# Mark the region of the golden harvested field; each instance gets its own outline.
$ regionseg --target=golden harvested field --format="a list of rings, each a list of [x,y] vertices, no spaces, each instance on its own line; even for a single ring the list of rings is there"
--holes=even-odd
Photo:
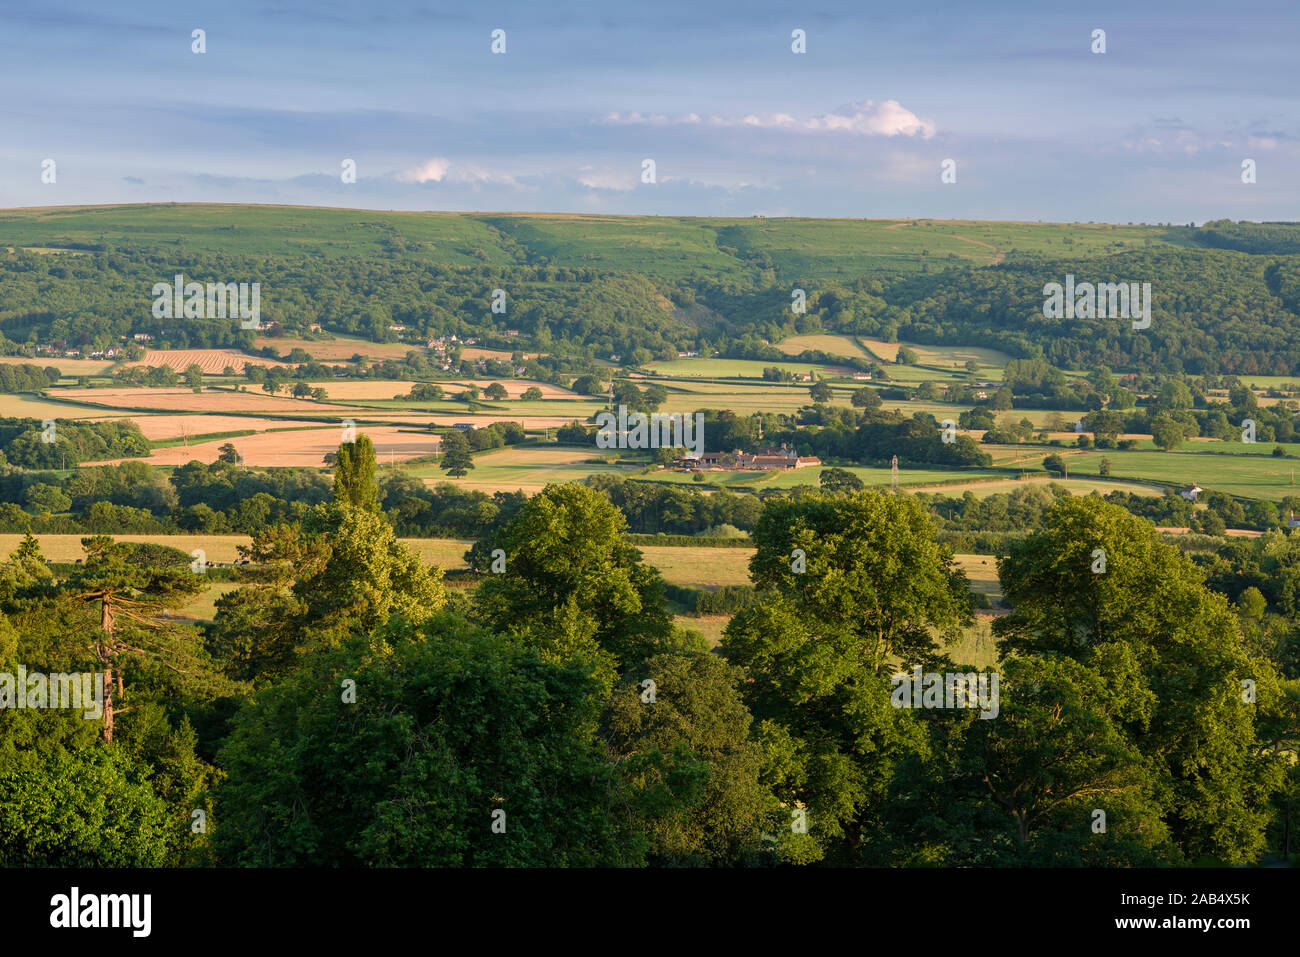
[[[123,418],[130,417],[124,412],[120,417],[105,413],[103,409],[88,409],[68,404],[53,402],[29,395],[21,394],[0,394],[0,416],[26,418],[78,419],[93,416],[99,418]],[[89,390],[72,390],[58,393],[74,400]]]
[[[508,399],[516,399],[529,388],[534,386],[540,389],[544,399],[572,399],[589,400],[590,398],[549,383],[527,380],[504,379],[500,380],[486,379],[475,379],[452,384],[444,385],[444,389],[450,393],[455,389],[464,389],[469,382],[482,390],[494,382],[499,382],[506,390]],[[485,401],[490,401],[484,397],[480,397]]]
[[[850,336],[826,334],[813,334],[788,338],[777,344],[777,348],[785,355],[794,356],[808,350],[824,352],[829,355],[852,358],[868,359],[873,358]]]
[[[750,584],[748,563],[754,552],[752,548],[722,548],[655,546],[637,546],[647,563],[656,566],[668,583],[701,587]]]
[[[966,361],[973,359],[985,369],[1002,369],[1011,356],[998,350],[972,346],[936,346],[897,342],[891,343],[874,339],[860,338],[861,344],[879,359],[895,363],[900,348],[905,346],[917,354],[921,364],[954,367],[963,366]]]
[[[332,379],[327,381],[313,381],[308,384],[326,389],[330,400],[390,400],[396,398],[405,399],[418,383],[399,380],[346,380]],[[481,390],[497,380],[506,390],[508,399],[517,399],[527,388],[535,386],[543,392],[543,399],[588,399],[567,389],[546,383],[523,380],[505,379],[501,380],[480,379],[476,380],[442,381],[434,383],[442,387],[447,398],[465,389],[471,382]],[[482,397],[481,401],[493,401]]]
[[[41,368],[56,367],[64,376],[92,375],[101,373],[114,364],[113,360],[74,359],[49,357],[45,356],[32,358],[20,357],[0,357],[0,363],[15,365],[30,364]]]
[[[238,556],[235,546],[248,544],[251,538],[241,535],[143,535],[124,534],[112,536],[115,540],[129,542],[153,542],[177,548],[188,553],[196,549],[204,549],[206,562],[233,562]],[[39,534],[35,536],[40,543],[44,557],[56,562],[71,562],[84,557],[81,540],[85,536],[78,534]],[[24,536],[19,534],[0,534],[0,553],[7,557],[16,549]]]
[[[400,380],[359,380],[331,379],[320,381],[312,381],[308,383],[312,388],[324,388],[328,395],[328,400],[390,400],[397,396],[406,397],[414,383]]]
[[[336,452],[343,438],[342,429],[336,425],[306,430],[285,432],[269,432],[155,450],[148,462],[158,466],[179,466],[195,460],[210,464],[216,461],[224,444],[231,443],[243,458],[245,465],[261,467],[325,467],[323,459],[326,453]],[[439,443],[438,437],[430,433],[401,430],[394,427],[371,427],[357,426],[357,433],[369,436],[375,447],[378,464],[382,469],[391,463],[436,453]],[[91,465],[118,464],[121,460],[85,463]]]
[[[268,346],[276,349],[281,355],[287,355],[295,348],[300,348],[319,361],[329,364],[342,364],[351,360],[353,356],[359,354],[374,359],[403,359],[408,351],[426,352],[423,345],[411,343],[375,343],[360,339],[338,338],[320,341],[290,337],[259,337],[254,340],[254,349],[261,349]]]
[[[262,418],[201,414],[146,414],[128,415],[129,420],[136,422],[144,436],[151,441],[174,439],[214,433],[247,430],[265,431],[270,429],[293,428],[321,428],[321,423],[290,419]],[[103,421],[105,417],[91,417],[79,421]],[[107,417],[113,421],[122,417]]]
[[[648,546],[640,548],[644,561],[658,568],[667,581],[682,585],[703,587],[749,583],[747,565],[752,549]],[[251,538],[244,535],[123,535],[112,536],[120,542],[152,542],[173,547],[189,554],[201,548],[208,563],[232,563],[238,558],[237,546],[250,544]],[[445,571],[467,567],[462,557],[474,542],[464,539],[401,539],[427,564],[436,565]],[[58,562],[72,562],[85,556],[80,542],[84,536],[76,534],[38,534],[37,538],[45,558]],[[709,619],[682,618],[679,622],[707,634],[718,633],[727,620],[724,615]],[[6,557],[15,551],[24,537],[19,534],[0,534],[0,557]],[[225,582],[213,586],[225,591]],[[203,605],[209,605],[216,595],[210,593],[211,599]]]
[[[1001,586],[998,578],[996,561],[993,555],[977,554],[959,554],[954,555],[955,564],[965,573],[970,583],[972,591],[982,593],[992,597],[1001,595]]]
[[[449,482],[459,486],[486,492],[521,490],[531,494],[541,491],[548,484],[582,480],[590,474],[601,472],[624,472],[628,470],[598,460],[602,453],[596,449],[526,447],[499,449],[475,455],[475,468],[464,477],[452,479],[436,465],[413,468],[412,473],[430,485]]]
[[[391,413],[387,410],[373,410],[371,414],[380,415],[386,419],[399,419],[417,424],[428,424],[444,426],[470,422],[482,427],[497,422],[519,422],[527,429],[535,430],[555,428],[569,424],[576,419],[585,420],[586,416],[578,414],[564,416],[515,414],[516,415],[450,414]]]
[[[357,410],[348,406],[295,399],[282,393],[273,396],[254,386],[244,393],[225,389],[206,388],[199,394],[185,388],[168,389],[136,388],[78,389],[67,392],[68,398],[128,409],[140,408],[179,412],[275,412],[287,415],[300,414],[337,414],[345,416]],[[92,413],[103,416],[102,409]]]
[[[674,624],[682,628],[700,633],[708,643],[711,649],[717,648],[721,642],[723,632],[731,619],[731,615],[683,615],[674,617]]]
[[[896,362],[901,343],[890,343],[879,340],[869,339],[860,337],[861,343],[878,359],[889,362]]]
[[[415,551],[426,564],[436,565],[445,571],[468,568],[463,555],[473,544],[473,540],[465,539],[419,539],[402,539],[403,542]]]
[[[178,372],[182,372],[193,364],[197,364],[205,374],[220,375],[227,366],[234,368],[237,374],[242,374],[245,365],[249,364],[273,367],[285,367],[286,363],[259,357],[251,356],[237,350],[219,349],[201,349],[197,350],[149,350],[141,361],[124,364],[126,366],[169,367]]]

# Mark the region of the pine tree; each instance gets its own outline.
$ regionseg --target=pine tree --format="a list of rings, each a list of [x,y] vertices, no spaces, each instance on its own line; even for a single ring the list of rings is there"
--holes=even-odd
[[[180,674],[197,674],[197,647],[164,620],[163,610],[176,607],[203,589],[202,581],[179,551],[172,561],[160,560],[145,546],[116,542],[108,535],[82,538],[87,560],[65,587],[63,596],[74,602],[98,605],[100,633],[95,640],[95,653],[105,672],[103,741],[112,742],[115,715],[130,709],[117,706],[124,691],[121,673],[122,660],[131,657],[152,660]]]

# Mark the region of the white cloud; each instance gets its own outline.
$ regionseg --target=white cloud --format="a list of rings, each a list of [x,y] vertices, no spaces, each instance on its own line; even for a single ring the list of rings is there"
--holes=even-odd
[[[446,158],[434,158],[423,163],[397,173],[395,178],[401,182],[412,183],[441,182],[446,175],[451,165]]]
[[[415,184],[436,183],[452,183],[476,185],[491,184],[514,186],[520,185],[513,175],[494,172],[471,163],[453,162],[443,157],[434,157],[424,162],[400,171],[393,176],[398,182]]]
[[[895,100],[882,101],[867,100],[849,104],[834,111],[802,120],[787,113],[748,114],[741,117],[710,116],[705,120],[694,112],[676,120],[659,114],[609,113],[603,118],[603,122],[642,125],[694,125],[703,122],[716,127],[743,127],[815,133],[825,132],[883,136],[900,136],[930,138],[935,135],[936,127],[933,121],[922,119]]]
[[[629,170],[616,171],[608,167],[597,168],[590,166],[584,166],[579,170],[578,183],[590,189],[621,190],[634,190],[639,182],[639,166]]]
[[[868,100],[847,106],[809,121],[808,128],[818,130],[844,131],[887,136],[904,135],[909,137],[918,135],[927,140],[935,134],[935,123],[918,117],[895,100],[889,100],[879,103]]]

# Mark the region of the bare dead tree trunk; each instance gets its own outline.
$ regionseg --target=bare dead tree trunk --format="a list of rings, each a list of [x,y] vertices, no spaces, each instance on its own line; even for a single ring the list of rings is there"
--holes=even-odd
[[[103,740],[107,743],[112,743],[114,727],[114,679],[111,654],[111,646],[114,624],[112,606],[104,596],[101,600],[101,626],[108,637],[108,643],[102,643],[98,646],[100,661],[105,666],[104,683]]]

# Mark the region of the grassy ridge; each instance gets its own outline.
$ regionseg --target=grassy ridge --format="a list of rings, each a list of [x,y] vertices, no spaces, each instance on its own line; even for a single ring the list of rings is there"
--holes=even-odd
[[[527,263],[641,273],[670,282],[700,272],[719,278],[771,268],[777,279],[853,277],[881,272],[917,272],[925,264],[941,268],[944,263],[990,265],[1013,250],[1075,256],[1105,255],[1146,245],[1186,242],[1179,231],[1154,226],[907,220],[801,219],[746,219],[535,214],[490,215],[436,212],[403,212],[212,204],[159,204],[0,210],[0,244],[44,248],[98,248],[106,245],[173,248],[178,251],[297,257],[376,257],[400,252],[430,261],[455,265]]]

